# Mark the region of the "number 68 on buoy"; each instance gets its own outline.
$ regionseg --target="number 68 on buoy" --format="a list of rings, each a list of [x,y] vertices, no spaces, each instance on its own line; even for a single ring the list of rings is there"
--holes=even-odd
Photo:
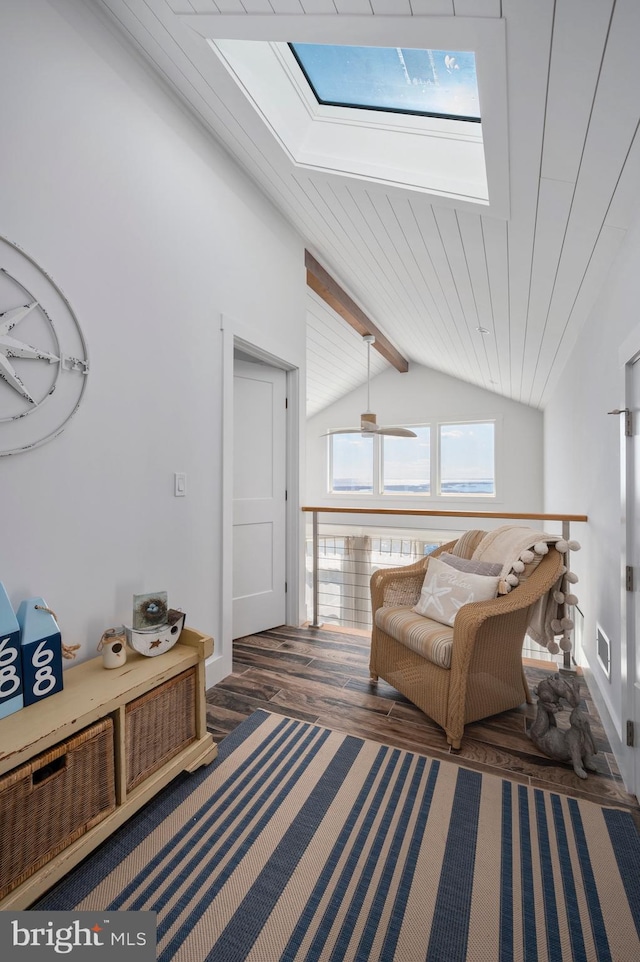
[[[28,706],[63,689],[62,649],[61,634],[54,615],[42,598],[32,598],[21,602],[17,612],[17,618],[21,633],[23,685],[24,705]]]

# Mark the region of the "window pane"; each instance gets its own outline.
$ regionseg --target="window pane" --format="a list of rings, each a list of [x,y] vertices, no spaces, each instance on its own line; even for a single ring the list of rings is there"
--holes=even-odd
[[[412,427],[416,434],[416,438],[383,437],[382,462],[382,485],[384,494],[430,494],[430,427],[424,427]]]
[[[364,438],[356,434],[338,434],[331,436],[332,450],[332,475],[330,488],[332,492],[350,492],[373,493],[373,438]]]
[[[480,113],[474,53],[412,48],[365,47],[341,45],[295,43],[290,46],[319,103],[340,106],[348,106],[465,120],[480,121]]]
[[[495,475],[494,444],[495,426],[493,422],[487,423],[455,424],[440,424],[440,494],[445,495],[467,495],[472,494],[495,495]]]

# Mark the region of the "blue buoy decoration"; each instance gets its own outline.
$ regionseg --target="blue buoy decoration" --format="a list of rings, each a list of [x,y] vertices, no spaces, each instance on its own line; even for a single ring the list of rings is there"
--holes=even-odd
[[[0,718],[5,717],[23,708],[24,704],[23,690],[20,630],[17,619],[3,584],[0,581]]]
[[[22,666],[24,693],[24,705],[28,706],[62,690],[63,686],[62,651],[61,633],[54,614],[42,598],[30,598],[21,603],[17,612],[17,620],[20,627],[21,636]]]

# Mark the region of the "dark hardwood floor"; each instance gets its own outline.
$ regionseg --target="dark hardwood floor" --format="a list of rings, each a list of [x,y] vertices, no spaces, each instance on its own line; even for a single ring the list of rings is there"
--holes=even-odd
[[[589,713],[591,729],[598,747],[597,771],[580,780],[569,765],[559,765],[539,752],[526,734],[535,714],[535,706],[525,706],[467,726],[460,752],[450,753],[443,730],[383,680],[376,685],[369,679],[369,637],[364,631],[282,627],[235,640],[233,673],[206,693],[208,727],[218,741],[255,710],[260,708],[438,758],[453,760],[470,768],[511,778],[532,785],[632,810],[636,823],[640,828],[640,808],[635,797],[627,793],[593,702],[583,682],[583,709]],[[556,666],[527,660],[525,668],[531,688]]]

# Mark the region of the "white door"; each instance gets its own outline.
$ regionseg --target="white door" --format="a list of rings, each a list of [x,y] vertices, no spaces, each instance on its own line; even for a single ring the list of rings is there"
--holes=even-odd
[[[251,363],[235,359],[234,365],[234,387],[233,580],[233,638],[241,637],[285,623],[286,531],[286,375],[284,371],[258,363]]]
[[[634,775],[635,783],[634,792],[640,799],[640,564],[640,357],[630,367],[630,376],[627,381],[629,393],[627,402],[631,412],[632,435],[630,443],[632,450],[631,454],[632,476],[628,508],[631,522],[630,526],[631,550],[627,563],[633,566],[634,574],[634,590],[629,598],[634,609],[629,616],[634,618],[635,628],[633,639],[629,636],[628,643],[634,645],[628,661],[632,675],[629,680],[632,687],[633,704],[629,708],[634,714]]]

